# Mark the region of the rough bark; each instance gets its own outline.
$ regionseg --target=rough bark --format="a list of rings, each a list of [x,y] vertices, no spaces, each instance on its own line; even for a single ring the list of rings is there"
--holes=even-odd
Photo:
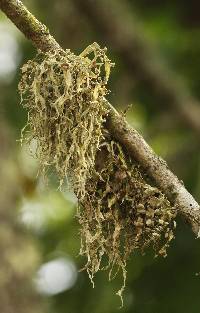
[[[59,45],[53,37],[51,36],[47,27],[36,19],[28,10],[21,1],[15,0],[0,0],[0,8],[7,16],[17,27],[28,39],[30,39],[37,49],[39,49],[44,52],[56,49],[61,49]]]
[[[156,155],[152,149],[146,142],[142,136],[134,129],[128,125],[124,118],[111,108],[107,121],[106,126],[114,137],[118,141],[124,146],[130,156],[134,159],[141,165],[143,169],[156,184],[165,194],[172,204],[176,206],[179,211],[191,225],[194,232],[197,236],[199,232],[200,220],[200,211],[199,204],[195,200],[192,195],[188,192],[184,186],[183,182],[178,179],[170,170],[167,164],[163,159]]]

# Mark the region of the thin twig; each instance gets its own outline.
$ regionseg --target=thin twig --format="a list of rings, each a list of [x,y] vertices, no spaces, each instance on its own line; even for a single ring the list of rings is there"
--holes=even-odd
[[[190,223],[195,234],[199,236],[200,222],[200,209],[199,205],[192,196],[185,188],[182,182],[180,182],[176,176],[170,171],[165,161],[156,155],[140,134],[135,129],[131,128],[121,115],[116,111],[110,103],[105,100],[105,105],[110,109],[107,118],[106,126],[112,136],[122,144],[132,158],[137,161],[152,179],[155,183],[166,195],[173,205],[177,206],[177,209],[186,219]],[[32,41],[37,48],[44,52],[51,50],[61,49],[59,45],[49,33],[46,27],[37,20],[26,8],[20,0],[0,0],[0,7],[3,11],[26,37]]]

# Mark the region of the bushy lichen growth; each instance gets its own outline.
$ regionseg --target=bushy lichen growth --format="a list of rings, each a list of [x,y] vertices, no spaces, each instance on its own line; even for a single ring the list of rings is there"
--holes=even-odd
[[[25,136],[27,141],[30,142],[35,138],[37,143],[37,150],[36,154],[43,170],[47,170],[51,165],[55,168],[61,183],[67,178],[73,188],[79,197],[85,195],[85,181],[90,175],[95,163],[95,156],[102,138],[102,123],[107,112],[104,106],[104,97],[107,93],[106,85],[110,74],[110,68],[112,65],[105,53],[105,49],[101,49],[97,44],[92,44],[78,56],[75,55],[68,50],[65,52],[40,54],[33,60],[28,61],[22,68],[22,77],[19,86],[23,106],[28,109],[28,131]],[[93,58],[88,57],[93,51]]]
[[[102,268],[108,269],[110,280],[121,268],[125,282],[117,294],[121,295],[125,286],[127,260],[131,252],[138,248],[142,253],[151,244],[157,254],[166,256],[166,249],[173,237],[175,211],[161,191],[147,182],[147,178],[138,165],[129,159],[120,145],[111,138],[106,131],[103,124],[107,111],[104,106],[105,96],[108,92],[106,86],[109,77],[112,64],[104,52],[96,43],[87,48],[81,55],[77,56],[68,50],[65,52],[40,54],[33,60],[24,65],[22,69],[22,78],[19,85],[23,106],[28,109],[28,131],[22,133],[27,142],[31,142],[34,138],[37,143],[36,155],[44,172],[50,168],[55,168],[61,184],[67,179],[79,200],[78,219],[81,226],[81,254],[87,257],[86,268],[92,281],[95,273]],[[103,266],[107,259],[107,265]]]
[[[96,169],[93,176],[88,180],[86,186],[87,192],[81,204],[78,215],[81,226],[82,245],[81,250],[81,254],[86,256],[88,261],[86,265],[87,270],[92,281],[94,275],[102,266],[105,255],[108,261],[106,268],[109,269],[109,277],[115,276],[115,274],[121,268],[124,279],[124,283],[121,289],[118,293],[121,296],[125,286],[126,272],[126,263],[130,253],[137,249],[143,252],[148,247],[152,245],[157,255],[166,256],[166,249],[173,238],[173,230],[175,226],[173,219],[176,215],[175,211],[171,206],[169,202],[159,189],[148,184],[145,180],[138,165],[134,164],[124,153],[120,145],[113,141],[105,141],[102,145],[96,161]]]

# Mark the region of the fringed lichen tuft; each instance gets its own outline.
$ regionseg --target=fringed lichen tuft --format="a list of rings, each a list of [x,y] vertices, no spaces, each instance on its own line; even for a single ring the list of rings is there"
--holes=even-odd
[[[22,77],[19,84],[19,88],[22,98],[22,105],[29,110],[27,125],[29,129],[25,136],[28,142],[36,138],[37,146],[37,150],[36,154],[44,171],[50,166],[54,166],[59,177],[61,186],[66,177],[79,197],[83,197],[85,193],[85,184],[86,180],[90,175],[95,163],[95,156],[102,138],[102,124],[107,112],[104,106],[104,97],[107,93],[106,85],[110,74],[111,62],[107,57],[104,49],[100,49],[99,45],[95,43],[83,51],[78,57],[68,50],[64,53],[41,53],[33,60],[28,61],[22,68]],[[93,58],[88,57],[93,51]]]
[[[105,53],[105,49],[101,49],[96,43],[86,48],[78,57],[69,51],[53,53],[41,53],[33,60],[24,65],[22,69],[22,78],[19,85],[23,106],[28,109],[28,129],[25,133],[25,139],[30,143],[34,138],[37,143],[36,155],[40,162],[41,167],[45,171],[49,168],[55,168],[61,184],[67,179],[79,200],[78,219],[81,226],[81,254],[87,257],[86,268],[91,280],[97,271],[104,268],[108,269],[110,280],[120,270],[122,270],[124,281],[122,288],[118,292],[120,298],[125,286],[127,260],[131,252],[138,248],[142,253],[151,244],[157,254],[166,256],[166,249],[174,236],[173,231],[175,227],[174,219],[176,212],[161,191],[148,183],[148,179],[137,164],[130,160],[121,146],[108,135],[103,124],[107,111],[104,105],[105,101],[105,96],[108,92],[106,86],[112,65]],[[93,52],[92,58],[87,56]],[[103,265],[106,259],[108,265]]]
[[[96,169],[94,175],[88,180],[86,185],[87,193],[80,206],[78,215],[81,226],[82,245],[81,250],[81,254],[87,256],[87,260],[86,268],[92,281],[94,275],[99,269],[103,269],[102,262],[106,256],[108,262],[106,267],[109,271],[109,276],[110,280],[121,268],[124,279],[124,284],[117,294],[121,296],[125,286],[126,274],[126,265],[129,254],[138,248],[143,253],[146,248],[152,245],[157,255],[166,256],[166,249],[169,245],[169,243],[174,237],[173,230],[176,224],[173,220],[176,215],[175,209],[171,207],[169,202],[159,189],[148,184],[145,179],[139,167],[130,160],[125,154],[119,144],[111,140],[103,143],[97,157],[96,164]]]

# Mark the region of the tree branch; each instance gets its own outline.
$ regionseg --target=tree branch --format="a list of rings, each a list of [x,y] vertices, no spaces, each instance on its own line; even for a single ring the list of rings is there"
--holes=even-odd
[[[132,158],[137,161],[155,183],[166,195],[172,204],[176,206],[179,211],[191,225],[193,230],[196,235],[199,235],[200,225],[200,209],[199,205],[192,196],[185,188],[182,182],[180,182],[176,176],[170,171],[165,161],[157,156],[139,133],[128,125],[123,116],[118,113],[106,99],[105,104],[109,109],[109,113],[107,119],[106,126],[110,133],[127,151]],[[37,48],[44,52],[51,50],[62,49],[50,34],[45,26],[38,21],[26,8],[20,0],[0,0],[0,7],[3,11],[26,37],[31,40],[36,47]]]
[[[49,31],[46,26],[37,20],[28,10],[21,1],[15,0],[0,0],[0,8],[7,16],[17,27],[28,39],[30,39],[37,49],[39,49],[44,52],[56,49],[61,49],[61,48],[54,38],[50,35]]]
[[[153,180],[156,184],[165,194],[172,204],[176,206],[184,218],[190,223],[195,234],[199,235],[200,225],[200,209],[199,205],[195,200],[192,195],[188,192],[181,181],[172,173],[168,167],[166,162],[154,153],[154,152],[144,139],[136,130],[129,126],[122,116],[112,107],[109,114],[106,125],[110,132],[123,146],[127,150],[129,155],[141,165],[143,169]]]

